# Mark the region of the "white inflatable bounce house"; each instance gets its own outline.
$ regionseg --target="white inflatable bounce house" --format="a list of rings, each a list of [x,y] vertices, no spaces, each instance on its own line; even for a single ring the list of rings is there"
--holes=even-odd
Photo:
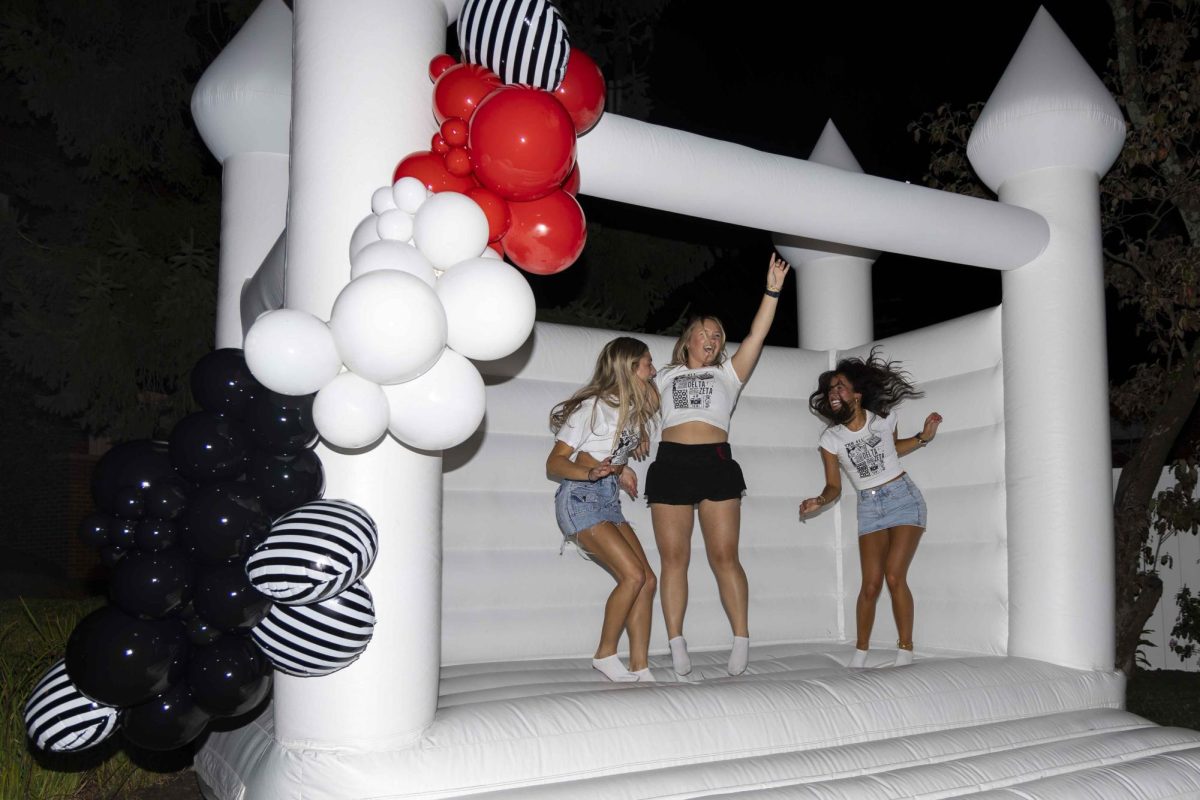
[[[606,114],[577,144],[584,194],[768,230],[796,271],[801,349],[768,348],[737,409],[730,435],[751,486],[743,504],[742,555],[751,586],[751,664],[742,677],[724,674],[729,631],[696,535],[687,631],[697,667],[686,681],[673,675],[659,617],[651,652],[656,684],[608,684],[589,666],[603,602],[612,583],[595,565],[559,552],[550,484],[542,468],[551,444],[547,410],[588,378],[595,354],[615,332],[542,324],[507,358],[474,362],[486,384],[486,418],[470,440],[445,452],[411,449],[389,436],[364,451],[320,445],[330,496],[368,508],[380,528],[380,555],[366,581],[376,602],[375,637],[358,662],[325,678],[277,675],[271,707],[243,728],[209,734],[194,762],[207,796],[224,800],[412,798],[886,798],[975,796],[1014,798],[1200,798],[1200,732],[1156,726],[1123,710],[1124,677],[1113,670],[1113,559],[1107,386],[1098,182],[1120,152],[1125,128],[1119,109],[1049,15],[1040,10],[973,131],[969,158],[999,201],[974,199],[865,175],[831,125],[806,162]],[[430,141],[430,65],[461,9],[459,0],[264,1],[197,86],[192,112],[224,175],[217,347],[243,347],[244,326],[264,310],[287,306],[329,320],[333,301],[349,280],[348,241],[400,157]],[[883,341],[885,354],[903,361],[927,395],[900,410],[910,425],[936,407],[946,418],[935,445],[905,459],[929,501],[930,525],[910,576],[918,606],[915,664],[888,670],[896,635],[883,606],[868,669],[848,669],[858,571],[852,494],[801,526],[797,504],[822,483],[816,442],[822,425],[805,407],[819,372],[872,346],[869,266],[878,250],[1002,270],[1003,306]],[[626,501],[626,509],[656,565],[648,509]],[[645,336],[659,365],[668,361],[671,340]]]

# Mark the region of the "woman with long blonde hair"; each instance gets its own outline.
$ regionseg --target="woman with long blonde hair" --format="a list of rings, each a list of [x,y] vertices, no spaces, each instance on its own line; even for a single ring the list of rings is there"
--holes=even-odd
[[[619,489],[637,499],[637,478],[632,469],[625,469],[629,458],[644,452],[659,409],[659,398],[653,380],[656,374],[647,345],[636,338],[621,336],[609,342],[598,355],[591,381],[551,410],[550,427],[557,437],[546,463],[547,475],[562,482],[555,496],[556,517],[564,539],[573,542],[586,556],[600,564],[617,582],[606,603],[599,642],[592,665],[611,681],[654,681],[647,663],[656,578],[634,530],[621,513]],[[616,651],[622,631],[629,635],[629,668],[621,663]]]

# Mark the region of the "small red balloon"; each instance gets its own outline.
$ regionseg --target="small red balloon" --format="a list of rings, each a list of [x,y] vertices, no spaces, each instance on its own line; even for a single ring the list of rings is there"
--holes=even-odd
[[[573,264],[582,251],[586,241],[586,224],[582,209],[574,198],[559,189],[550,194],[534,201],[509,203],[511,218],[510,228],[501,241],[508,259],[523,270],[536,274],[548,275],[560,272]]]
[[[450,146],[440,133],[435,133],[432,138],[430,147],[431,151],[440,155],[444,155],[449,152]]]
[[[549,92],[525,87],[507,87],[488,96],[480,105],[471,119],[468,141],[475,173],[481,184],[507,199],[518,201],[530,201],[557,191],[574,164],[576,152],[576,134],[570,117],[560,103]]]
[[[606,82],[600,69],[588,55],[579,49],[572,47],[563,80],[553,93],[570,115],[578,135],[584,134],[596,124],[604,110],[606,95]]]
[[[561,188],[573,197],[577,196],[580,185],[580,172],[578,163],[577,161],[572,170],[564,181]]]
[[[444,160],[446,168],[451,174],[459,177],[468,176],[472,173],[471,163],[467,149],[462,147],[452,147],[444,156]]]
[[[484,212],[489,224],[489,242],[496,242],[506,233],[509,228],[511,220],[508,204],[504,199],[495,193],[483,187],[475,187],[466,191],[467,196],[476,202]]]
[[[429,74],[431,81],[435,81],[448,69],[458,63],[453,57],[448,54],[439,54],[432,59],[429,65]]]
[[[469,119],[474,111],[489,94],[503,85],[498,76],[485,68],[474,64],[462,63],[449,67],[435,82],[433,96],[433,105],[434,115],[439,125],[450,118]]]
[[[442,156],[429,151],[417,151],[404,157],[394,171],[393,183],[404,177],[414,177],[421,181],[430,191],[436,192],[451,191],[463,193],[476,184],[470,177],[455,176],[447,170]]]
[[[498,242],[492,242],[486,246],[503,258],[504,254],[503,246]]]
[[[440,130],[440,134],[451,147],[462,147],[467,144],[468,134],[468,126],[465,120],[458,118],[449,118],[442,123]]]

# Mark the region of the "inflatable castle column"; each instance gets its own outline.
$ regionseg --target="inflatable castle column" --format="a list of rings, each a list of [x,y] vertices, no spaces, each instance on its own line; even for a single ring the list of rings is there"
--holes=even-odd
[[[774,241],[779,254],[793,266],[796,281],[799,348],[813,350],[849,349],[874,339],[871,266],[878,257],[877,252],[823,242],[793,235],[775,234]],[[808,160],[854,173],[862,173],[862,169],[831,120],[826,125]]]
[[[396,164],[407,153],[427,147],[432,126],[429,61],[444,50],[448,20],[446,7],[438,0],[308,0],[295,4],[291,146],[291,186],[287,233],[286,305],[328,319],[337,295],[350,279],[349,242],[356,224],[370,211],[373,191],[389,184]],[[346,453],[319,446],[326,477],[325,497],[349,499],[365,508],[379,525],[379,556],[365,583],[373,595],[377,619],[372,641],[361,658],[351,666],[324,678],[277,677],[274,691],[276,736],[285,746],[384,749],[409,744],[432,719],[436,706],[440,659],[441,528],[441,454],[412,451],[387,436],[368,452]]]
[[[1010,608],[1009,653],[1082,669],[1112,670],[1114,655],[1114,568],[1105,309],[1102,269],[1099,179],[1113,164],[1123,145],[1125,129],[1121,112],[1101,82],[1045,10],[1041,8],[979,118],[968,144],[968,157],[980,177],[1006,203],[1039,212],[1050,226],[1050,239],[1043,252],[1026,265],[1003,273],[1003,339]]]
[[[265,0],[198,81],[191,100],[192,115],[207,146],[222,165],[221,227],[215,347],[241,348],[243,335],[239,301],[242,286],[255,272],[284,230],[288,195],[288,145],[291,93],[291,46],[292,14],[283,0]]]

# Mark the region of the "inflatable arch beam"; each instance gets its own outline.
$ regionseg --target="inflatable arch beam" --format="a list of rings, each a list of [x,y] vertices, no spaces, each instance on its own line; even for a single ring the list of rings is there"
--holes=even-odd
[[[1097,183],[1119,151],[1125,133],[1117,107],[1047,14],[1041,10],[978,127],[988,136],[973,140],[972,161],[999,192],[1001,203],[962,197],[778,156],[608,115],[579,144],[586,192],[598,196],[838,243],[1005,270],[1003,319],[1009,542],[1011,610],[1009,652],[1072,667],[1107,671],[1112,663],[1112,566],[1104,336]],[[458,9],[430,0],[362,0],[353,4],[322,0],[299,2],[291,25],[281,0],[267,0],[227,50],[291,64],[290,154],[276,142],[238,141],[217,154],[233,173],[241,156],[266,153],[276,169],[283,156],[289,167],[286,304],[325,317],[348,275],[347,241],[375,189],[390,173],[398,154],[423,147],[429,131],[427,63],[444,45],[445,29]],[[329,492],[371,508],[387,542],[370,580],[380,621],[373,643],[358,664],[320,681],[281,677],[276,687],[276,737],[288,746],[389,748],[413,741],[433,718],[439,665],[441,455],[411,451],[389,440],[369,453],[352,456],[323,449]],[[276,240],[280,228],[268,218],[237,269],[222,262],[222,313],[237,318],[236,291],[255,250],[261,258]],[[226,201],[231,205],[249,198],[226,173]],[[287,120],[272,119],[273,130],[286,129]],[[352,734],[340,720],[356,720]],[[281,45],[290,40],[294,61]]]

